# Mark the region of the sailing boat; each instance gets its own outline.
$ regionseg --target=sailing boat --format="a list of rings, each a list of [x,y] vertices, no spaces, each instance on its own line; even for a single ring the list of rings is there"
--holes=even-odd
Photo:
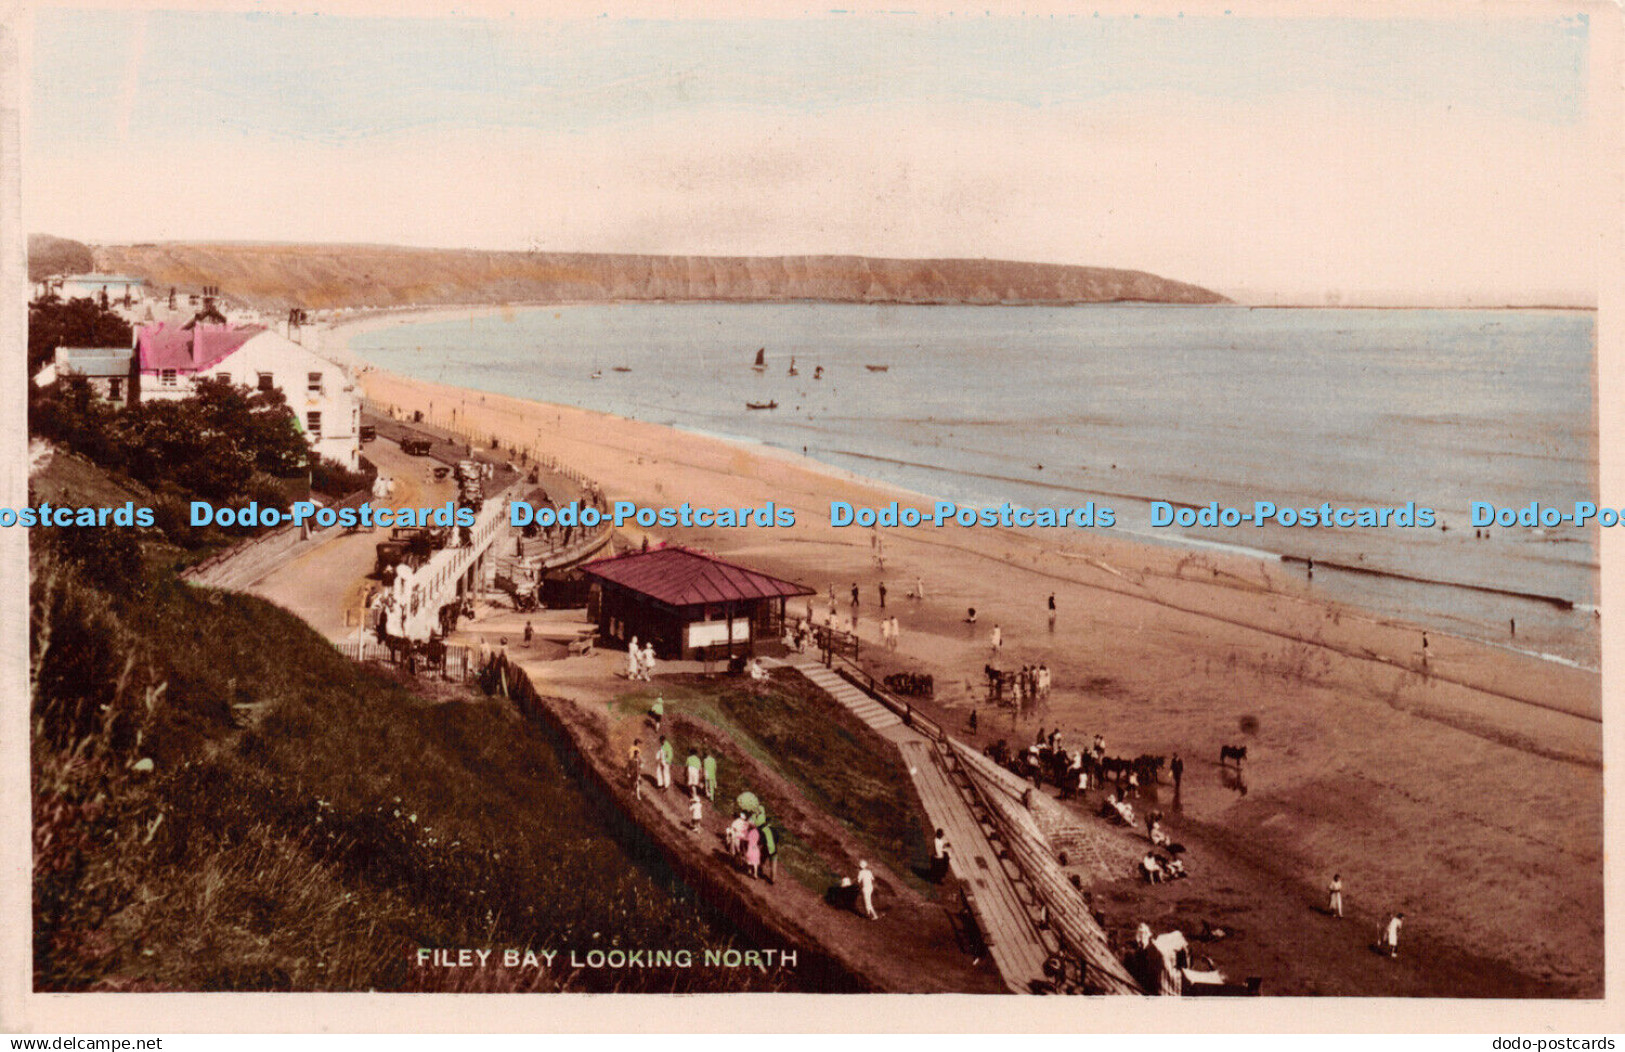
[[[765,348],[760,348],[756,355],[755,361],[752,367],[755,371],[765,371]]]
[[[818,380],[822,379],[823,373],[823,368],[821,365],[815,367],[814,379]]]
[[[795,365],[795,357],[791,356],[788,372],[788,376],[795,376],[799,375]]]

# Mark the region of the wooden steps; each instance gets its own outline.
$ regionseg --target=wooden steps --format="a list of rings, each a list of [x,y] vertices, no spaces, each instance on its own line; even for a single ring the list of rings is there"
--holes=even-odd
[[[890,710],[859,690],[835,672],[810,659],[802,658],[790,662],[791,666],[874,729],[882,732],[901,725],[903,721]]]
[[[1046,939],[1035,923],[1041,908],[1022,878],[1019,869],[998,843],[994,823],[963,772],[951,772],[936,744],[909,727],[893,712],[831,670],[813,660],[792,654],[785,662],[763,660],[764,665],[788,664],[899,748],[933,828],[943,828],[950,844],[950,867],[963,886],[984,941],[1002,978],[1012,992],[1031,993],[1033,983],[1044,979],[1043,964],[1057,945]]]

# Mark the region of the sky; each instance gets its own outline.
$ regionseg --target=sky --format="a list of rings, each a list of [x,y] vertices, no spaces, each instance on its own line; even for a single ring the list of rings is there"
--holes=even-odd
[[[1521,17],[1398,19],[1113,13],[1008,15],[935,12],[715,18],[364,17],[266,12],[44,9],[35,11],[25,84],[24,208],[28,229],[95,242],[230,240],[357,242],[501,249],[731,255],[846,253],[880,256],[1002,258],[1142,269],[1212,288],[1245,302],[1444,304],[1596,304],[1603,114],[1591,85],[1594,29],[1582,9],[1542,6]]]

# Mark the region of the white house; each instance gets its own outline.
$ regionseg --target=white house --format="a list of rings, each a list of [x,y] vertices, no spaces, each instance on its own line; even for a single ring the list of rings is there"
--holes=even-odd
[[[275,332],[256,326],[237,326],[200,323],[178,328],[161,323],[140,328],[137,335],[140,398],[184,398],[191,394],[194,383],[201,377],[219,378],[262,390],[280,389],[314,451],[353,470],[359,469],[360,401],[352,378],[342,366]]]
[[[109,302],[138,303],[145,299],[145,279],[124,275],[91,273],[62,277],[51,282],[59,296],[64,300],[84,298],[100,301],[104,292]]]

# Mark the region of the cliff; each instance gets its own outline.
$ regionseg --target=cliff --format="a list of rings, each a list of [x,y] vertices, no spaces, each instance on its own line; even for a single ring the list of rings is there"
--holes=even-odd
[[[988,260],[911,260],[837,256],[737,257],[642,256],[419,249],[380,246],[222,243],[162,243],[95,247],[99,269],[144,276],[158,290],[219,285],[229,298],[263,310],[295,306],[311,309],[449,304],[585,301],[818,301],[876,303],[1061,304],[1130,301],[1199,304],[1228,302],[1209,290],[1138,271]]]

